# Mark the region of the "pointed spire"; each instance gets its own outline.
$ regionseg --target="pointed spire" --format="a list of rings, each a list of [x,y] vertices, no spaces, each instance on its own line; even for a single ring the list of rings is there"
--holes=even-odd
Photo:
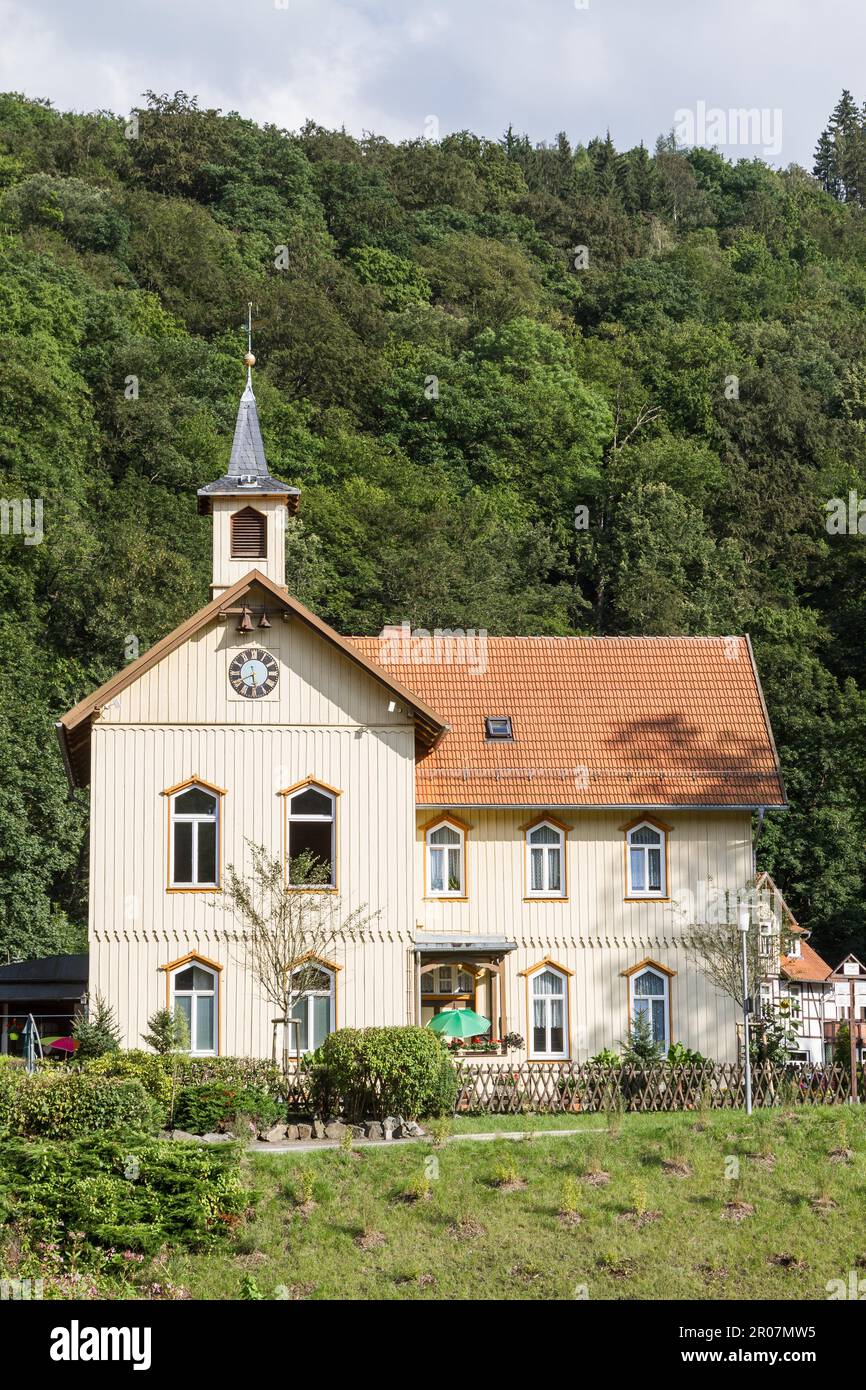
[[[271,477],[267,463],[252,383],[252,369],[256,360],[252,350],[252,302],[248,306],[247,327],[248,349],[244,357],[247,374],[246,385],[240,399],[229,463],[225,474],[219,479],[198,489],[199,511],[206,513],[210,510],[209,498],[216,494],[235,496],[252,492],[273,496],[287,493],[287,502],[291,511],[296,511],[299,490]]]

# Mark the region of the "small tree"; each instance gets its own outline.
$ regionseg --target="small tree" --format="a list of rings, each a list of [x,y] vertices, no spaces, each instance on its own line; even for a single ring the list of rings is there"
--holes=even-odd
[[[623,1063],[629,1065],[645,1065],[659,1062],[662,1058],[662,1045],[653,1038],[651,1020],[646,1010],[636,1011],[626,1039],[620,1042],[623,1053]]]
[[[778,972],[780,957],[788,955],[797,936],[794,920],[780,892],[765,878],[765,887],[750,886],[738,893],[727,894],[722,910],[726,920],[688,924],[684,929],[686,954],[705,972],[716,988],[733,999],[741,1012],[743,1007],[742,966],[743,936],[738,923],[739,906],[744,902],[749,904],[752,924],[746,935],[746,954],[750,995],[758,991],[762,980]]]
[[[252,861],[251,872],[245,876],[231,864],[227,866],[223,899],[211,902],[214,907],[227,905],[241,928],[238,962],[251,970],[283,1026],[283,1069],[288,1070],[290,1051],[289,1023],[295,1003],[315,984],[320,971],[319,960],[329,958],[337,944],[354,937],[379,914],[367,912],[364,906],[346,912],[340,894],[323,890],[330,877],[329,866],[307,850],[290,863],[289,883],[281,860],[270,855],[264,846],[247,841]]]
[[[73,1027],[73,1037],[77,1044],[76,1057],[81,1060],[99,1057],[106,1053],[119,1050],[121,1037],[113,1007],[108,1004],[101,995],[97,994],[77,1015]]]
[[[174,1012],[167,1008],[163,1008],[156,1011],[148,1020],[148,1031],[142,1034],[143,1041],[158,1054],[165,1055],[178,1051],[187,1051],[190,1044],[189,1028],[184,1014],[177,1007]]]

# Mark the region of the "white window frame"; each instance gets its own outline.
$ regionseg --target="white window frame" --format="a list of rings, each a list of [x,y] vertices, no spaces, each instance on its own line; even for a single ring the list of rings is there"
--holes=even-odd
[[[194,957],[174,967],[170,974],[170,1009],[174,1015],[178,996],[191,999],[189,1029],[190,1035],[189,1056],[215,1056],[219,1054],[219,1010],[220,1006],[219,989],[219,971],[199,958]],[[194,1002],[198,996],[212,997],[214,1002],[213,1015],[213,1046],[209,1048],[197,1048],[197,1013]],[[197,968],[210,975],[212,982],[212,990],[176,990],[176,980],[178,976],[192,968]]]
[[[220,887],[221,795],[212,788],[201,782],[194,781],[172,793],[170,800],[170,863],[169,886],[173,888],[204,889],[215,889]],[[213,823],[215,831],[215,877],[213,881],[199,881],[197,876],[199,843],[197,825]],[[192,877],[189,881],[177,879],[175,871],[175,828],[177,824],[189,824],[193,825],[192,838]],[[200,791],[213,799],[215,811],[213,816],[202,813],[185,813],[176,811],[176,804],[179,798],[194,790]]]
[[[292,1009],[296,1008],[301,1003],[316,998],[329,998],[329,1010],[328,1033],[335,1031],[336,1025],[336,971],[317,959],[312,959],[292,972],[293,976],[300,974],[307,970],[314,970],[328,977],[329,983],[328,989],[305,989],[293,999]],[[310,1036],[310,1011],[307,1007],[304,1024],[307,1045],[298,1048],[303,1056],[316,1049],[309,1046]],[[290,1034],[289,1039],[290,1050],[293,1054],[300,1040],[300,1030],[289,1023]]]
[[[548,961],[528,974],[528,1010],[527,1029],[529,1045],[528,1058],[532,1061],[568,1060],[570,1056],[570,1023],[569,1012],[570,1000],[569,977],[560,969]],[[534,1044],[535,1030],[535,982],[547,971],[561,981],[561,993],[537,996],[540,1000],[547,1003],[555,999],[562,999],[563,1037],[563,1050],[536,1049]],[[545,1037],[549,1045],[551,1028],[549,1010],[545,1009]]]
[[[526,878],[526,896],[534,898],[560,898],[566,896],[566,871],[565,858],[566,848],[565,833],[562,828],[551,821],[545,819],[530,826],[525,832]],[[558,836],[557,844],[533,845],[530,837],[542,829],[548,829]],[[558,851],[560,888],[550,888],[550,860],[549,856],[551,851]],[[538,889],[534,888],[532,870],[533,852],[540,852],[542,857],[542,887]]]
[[[446,817],[427,828],[425,839],[427,897],[438,899],[466,899],[466,834],[464,828]],[[443,875],[443,889],[436,891],[433,886],[433,855],[436,850],[442,852],[445,860],[445,871]],[[460,877],[459,886],[455,890],[448,887],[449,876],[447,870],[449,853],[456,850],[459,856]],[[458,844],[437,845],[432,842],[432,835],[446,828],[459,836]]]
[[[336,795],[326,787],[316,782],[308,782],[287,794],[286,821],[286,878],[288,887],[307,888],[335,888],[337,880],[336,845]],[[291,884],[291,828],[293,824],[331,824],[330,849],[330,879],[326,882],[313,885]],[[300,814],[293,814],[292,805],[295,798],[313,790],[328,800],[330,807],[330,815]]]
[[[636,998],[650,1001],[661,998],[663,1003],[664,1035],[662,1042],[663,1055],[667,1055],[672,1042],[671,1031],[671,1006],[670,977],[658,965],[648,964],[632,974],[629,979],[630,996],[630,1030],[636,1017]],[[663,982],[664,989],[662,996],[638,996],[636,989],[637,981],[647,974],[653,974]],[[652,1012],[649,1008],[650,1023],[652,1021]]]
[[[626,835],[627,896],[632,899],[663,900],[667,898],[667,832],[660,826],[649,820],[645,820],[629,828]],[[660,856],[660,888],[656,889],[649,889],[648,850],[658,848]],[[633,884],[632,867],[632,852],[643,852],[644,874],[644,882],[647,886],[642,889],[636,889]],[[649,829],[660,837],[659,845],[633,845],[633,836],[643,829]]]

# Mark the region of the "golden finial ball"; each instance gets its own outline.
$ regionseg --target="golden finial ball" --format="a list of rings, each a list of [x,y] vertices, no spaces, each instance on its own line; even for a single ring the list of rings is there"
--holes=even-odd
[[[252,352],[247,352],[244,357],[244,363],[247,367],[251,367],[255,365],[256,359]]]

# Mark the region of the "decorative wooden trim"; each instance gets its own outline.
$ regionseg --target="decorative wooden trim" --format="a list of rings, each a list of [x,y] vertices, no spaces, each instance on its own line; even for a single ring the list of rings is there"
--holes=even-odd
[[[227,790],[209,782],[205,779],[197,775],[193,775],[182,782],[171,787],[162,790],[159,794],[163,796],[172,796],[194,785],[220,796],[227,796]]]
[[[442,823],[447,822],[468,833],[475,827],[469,822],[449,812],[443,811],[418,827],[425,837],[428,831],[437,827]]]
[[[678,972],[664,965],[653,958],[645,957],[635,965],[628,968],[620,972],[621,976],[630,977],[645,968],[652,968],[672,978],[676,976]]]
[[[165,965],[159,966],[158,970],[165,972],[166,995],[166,1008],[171,1011],[171,985],[172,975],[183,966],[193,962],[199,963],[216,972],[218,977],[216,984],[217,1008],[217,1049],[215,1055],[221,1056],[223,1052],[223,990],[221,977],[224,965],[196,952],[190,952],[185,955]],[[190,1054],[191,1056],[208,1054]]]
[[[518,972],[518,976],[524,976],[526,1011],[526,1035],[527,1061],[533,1065],[548,1064],[571,1060],[572,1040],[571,1013],[571,981],[574,975],[573,971],[548,957],[523,970]],[[566,1029],[566,1044],[564,1056],[560,1058],[537,1058],[530,1056],[532,1050],[532,1018],[530,992],[530,980],[532,976],[547,967],[554,969],[565,977],[566,989],[565,999],[566,1005],[565,1025]]]
[[[564,903],[569,901],[569,883],[568,860],[569,833],[573,827],[551,815],[543,814],[517,828],[522,835],[523,889],[523,901],[539,903]],[[562,833],[562,866],[563,890],[559,893],[531,893],[529,889],[529,864],[530,848],[528,840],[529,833],[543,824],[549,824]]]
[[[301,781],[277,793],[283,800],[282,832],[283,838],[282,852],[284,885],[287,892],[328,893],[339,894],[340,872],[340,830],[339,799],[342,794],[340,790],[332,787],[311,774]],[[333,811],[333,884],[315,885],[293,885],[288,882],[289,867],[288,850],[289,842],[290,796],[306,787],[314,787],[330,794],[334,798]]]
[[[574,976],[575,972],[563,964],[548,956],[525,969],[517,972],[518,976],[529,976],[549,966],[563,974],[570,977]]]
[[[573,823],[567,822],[549,813],[540,813],[531,820],[520,825],[517,828],[519,832],[525,835],[531,830],[546,822],[548,822],[557,828],[561,830],[567,835],[574,829]]]
[[[217,883],[213,885],[172,885],[172,799],[174,795],[192,786],[198,786],[222,798],[228,795],[226,790],[218,787],[197,776],[193,776],[178,784],[159,793],[166,798],[167,826],[167,854],[165,870],[166,876],[165,892],[173,894],[204,893],[221,893],[224,867],[224,805],[220,800],[217,818],[218,837],[217,854]]]
[[[662,831],[667,835],[673,833],[675,827],[664,822],[660,819],[650,814],[644,814],[636,817],[627,823],[617,828],[622,833],[627,833],[632,830],[645,823],[652,825],[653,827]]]
[[[473,827],[469,823],[447,812],[444,812],[418,828],[422,836],[423,872],[423,899],[430,902],[443,903],[467,902],[469,898],[469,877],[468,850],[469,836]],[[459,895],[444,894],[439,895],[428,893],[428,854],[429,850],[428,839],[429,834],[443,824],[449,824],[461,832],[463,839],[463,893]]]
[[[342,790],[331,786],[312,774],[302,780],[277,792],[278,796],[288,797],[310,786],[317,788],[329,793],[336,798],[342,795]]]

